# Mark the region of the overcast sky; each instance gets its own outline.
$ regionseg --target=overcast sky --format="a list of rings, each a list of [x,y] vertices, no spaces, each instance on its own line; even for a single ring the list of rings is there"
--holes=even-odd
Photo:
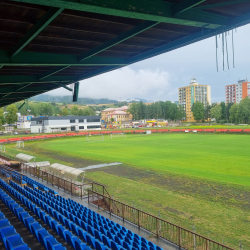
[[[250,24],[239,28],[234,35],[235,67],[233,69],[232,48],[232,35],[231,31],[228,40],[229,70],[227,70],[226,55],[225,56],[225,71],[223,71],[222,64],[222,45],[220,36],[218,54],[219,66],[219,73],[216,69],[216,52],[215,37],[210,38],[184,47],[131,65],[108,73],[106,73],[80,82],[80,88],[79,97],[104,98],[123,100],[130,98],[140,98],[153,101],[163,100],[178,101],[178,88],[189,84],[191,78],[196,77],[197,81],[201,84],[211,85],[211,92],[212,102],[216,102],[225,101],[225,85],[237,83],[238,79],[250,78],[250,73],[249,69],[250,63]],[[61,88],[54,91],[48,92],[48,94],[55,95],[70,95],[67,90]]]

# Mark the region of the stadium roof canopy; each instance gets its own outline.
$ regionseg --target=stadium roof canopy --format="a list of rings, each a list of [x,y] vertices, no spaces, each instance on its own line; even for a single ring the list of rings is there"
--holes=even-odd
[[[75,83],[73,100],[77,100],[79,85],[79,81],[164,53],[249,23],[250,19],[250,0],[122,0],[0,0],[0,107],[61,87],[73,90],[65,86],[71,83]]]

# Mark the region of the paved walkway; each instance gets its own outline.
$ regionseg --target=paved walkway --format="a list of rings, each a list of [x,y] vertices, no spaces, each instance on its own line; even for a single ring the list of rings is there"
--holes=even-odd
[[[72,199],[90,209],[115,222],[137,234],[149,240],[155,244],[166,250],[175,250],[179,249],[179,247],[172,243],[166,240],[157,237],[151,233],[129,222],[125,221],[123,223],[123,219],[117,216],[112,214],[110,216],[110,213],[102,209],[98,209],[98,207],[92,204],[88,203],[86,198],[82,199],[79,198],[70,194],[70,193],[66,192],[63,190],[51,185],[49,182],[47,185],[47,182],[40,179],[24,172],[23,174],[24,174],[33,179],[45,185],[59,193],[61,196],[67,199],[68,198]]]

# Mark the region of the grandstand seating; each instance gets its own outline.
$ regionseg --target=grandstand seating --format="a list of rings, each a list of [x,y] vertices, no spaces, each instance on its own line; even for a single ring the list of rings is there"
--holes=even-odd
[[[90,135],[93,135],[100,134],[99,130],[98,132],[89,132]]]
[[[216,129],[216,132],[227,132],[229,130],[227,129]]]
[[[52,134],[41,136],[30,136],[26,137],[16,138],[1,139],[0,142],[2,144],[10,142],[23,141],[34,140],[45,139],[69,136],[76,136],[89,135],[102,134],[129,133],[145,133],[145,130],[144,130],[138,129],[140,130],[126,130],[122,131],[122,130],[105,131],[85,132],[72,133],[62,134]],[[214,132],[223,133],[227,132],[232,133],[242,133],[240,132],[249,133],[250,129],[199,129],[190,129],[150,129],[152,133],[156,133],[177,132],[184,132],[187,130],[190,132],[192,131],[201,132],[206,132],[204,133],[210,132]]]
[[[202,131],[207,132],[215,132],[215,129],[205,129]]]
[[[79,134],[77,133],[68,133],[65,135],[70,136],[77,136]]]
[[[21,138],[23,141],[28,140],[34,140],[34,137],[30,136],[26,137],[21,137]]]
[[[22,139],[20,138],[8,138],[10,139],[6,139],[10,142],[22,141]]]
[[[144,238],[134,233],[80,204],[70,199],[66,199],[58,195],[54,195],[51,189],[39,183],[39,184],[38,188],[34,188],[34,181],[37,185],[38,183],[28,177],[24,176],[23,178],[32,188],[25,186],[25,188],[10,180],[10,185],[0,179],[0,185],[6,189],[35,214],[75,249],[78,250],[90,250],[88,246],[97,250],[125,250],[162,250],[162,249]],[[48,245],[56,242],[56,240],[51,236],[26,212],[22,210],[17,210],[17,217],[20,213],[20,219],[31,231],[43,245],[50,249]],[[47,189],[48,189],[48,192],[42,192]],[[57,248],[61,250],[65,248]],[[13,211],[16,209],[14,206]]]
[[[44,139],[44,136],[33,136],[34,139]]]
[[[229,129],[229,131],[227,132],[232,133],[239,133],[243,132],[243,129]]]
[[[56,137],[65,137],[67,135],[65,134],[55,134]]]
[[[134,130],[134,133],[145,133],[145,130]],[[112,131],[112,133],[113,133],[113,132]]]
[[[53,134],[48,134],[43,136],[45,137],[43,138],[52,138],[57,137]]]
[[[195,132],[193,131],[202,132],[203,132],[203,129],[194,129],[191,131]]]
[[[30,250],[27,245],[16,231],[15,229],[5,217],[1,210],[0,211],[0,241],[2,241],[4,245],[7,250],[16,250],[14,249],[23,250]],[[0,194],[1,200],[6,201],[6,204],[11,204],[13,208],[14,204],[10,202],[12,202],[12,201],[8,195],[1,189],[0,190]]]

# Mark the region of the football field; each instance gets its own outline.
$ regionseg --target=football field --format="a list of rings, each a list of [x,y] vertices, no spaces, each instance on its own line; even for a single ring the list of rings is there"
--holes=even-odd
[[[79,168],[91,165],[106,163],[120,162],[122,165],[94,169],[86,172],[86,178],[104,184],[115,199],[135,206],[140,209],[161,217],[165,219],[192,230],[194,223],[196,232],[236,248],[241,240],[244,245],[244,249],[249,249],[250,235],[250,135],[225,134],[154,134],[150,135],[131,135],[111,139],[106,135],[103,141],[95,141],[103,138],[94,135],[88,143],[85,137],[64,138],[25,143],[25,149],[17,149],[12,145],[7,146],[7,151],[13,155],[21,151],[37,156],[37,161],[48,160],[52,163],[61,163]]]

